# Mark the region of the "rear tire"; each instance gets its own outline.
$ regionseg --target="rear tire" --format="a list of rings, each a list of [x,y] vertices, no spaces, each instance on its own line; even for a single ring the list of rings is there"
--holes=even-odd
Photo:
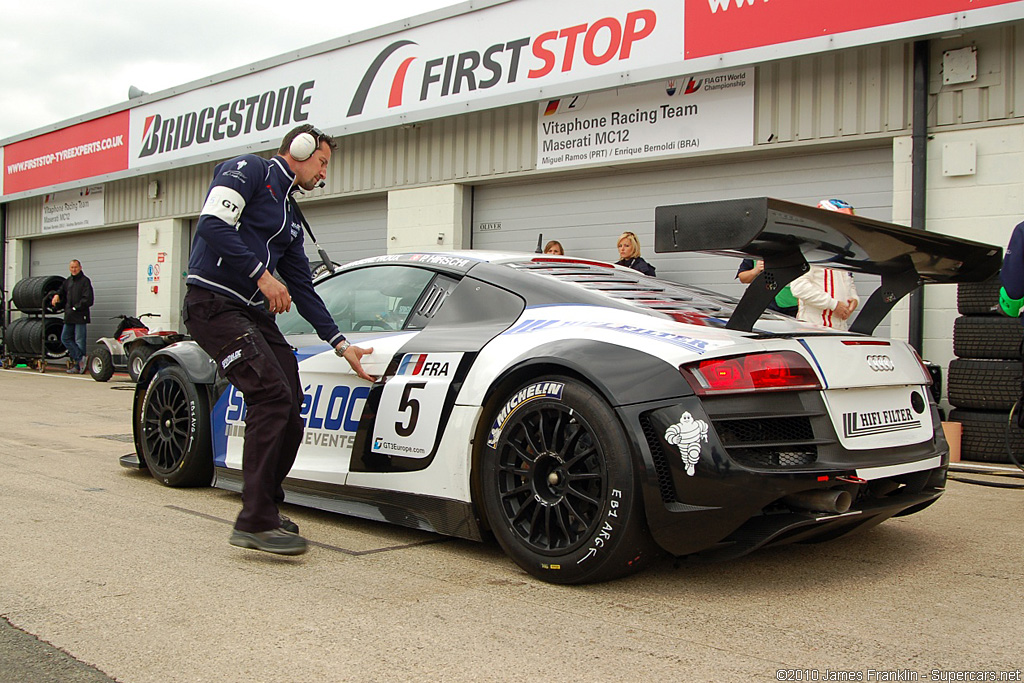
[[[137,382],[143,367],[148,359],[156,350],[147,344],[137,345],[129,354],[128,359],[128,372],[132,380]]]
[[[480,486],[482,502],[492,531],[505,552],[528,573],[552,583],[575,584],[604,581],[634,572],[656,554],[648,531],[630,444],[615,412],[597,392],[582,383],[565,377],[544,377],[521,386],[498,400],[488,419],[491,427],[480,461]]]
[[[145,462],[153,477],[165,486],[174,487],[207,486],[212,482],[213,466],[209,402],[206,392],[195,385],[181,368],[175,365],[166,365],[158,370],[146,388],[136,419],[141,434],[139,455]]]

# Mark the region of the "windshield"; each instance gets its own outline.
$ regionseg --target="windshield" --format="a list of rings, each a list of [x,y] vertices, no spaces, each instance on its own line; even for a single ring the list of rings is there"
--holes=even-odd
[[[431,270],[400,265],[381,265],[357,269],[336,275],[317,284],[316,289],[342,333],[399,330],[404,327],[417,300],[435,274]],[[285,335],[315,333],[312,327],[293,307],[289,312],[277,316],[277,325]]]

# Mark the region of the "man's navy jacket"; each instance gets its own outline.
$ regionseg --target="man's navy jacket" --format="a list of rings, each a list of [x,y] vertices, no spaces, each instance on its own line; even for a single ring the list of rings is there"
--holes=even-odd
[[[198,222],[188,268],[187,284],[202,287],[251,305],[262,306],[264,301],[257,283],[264,272],[279,273],[285,282],[300,315],[311,323],[321,338],[335,346],[344,338],[312,285],[309,262],[303,247],[303,227],[289,197],[295,177],[282,157],[276,156],[269,160],[253,155],[244,155],[218,165]]]

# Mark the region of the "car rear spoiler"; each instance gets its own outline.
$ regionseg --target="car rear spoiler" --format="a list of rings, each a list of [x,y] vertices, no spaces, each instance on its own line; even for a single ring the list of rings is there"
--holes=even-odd
[[[748,286],[726,327],[748,332],[780,290],[809,269],[808,263],[881,276],[881,283],[861,309],[850,330],[869,335],[901,298],[924,283],[953,283],[982,281],[1000,271],[1003,248],[853,215],[763,197],[656,207],[655,219],[655,249],[656,253],[699,252],[763,259],[766,268]]]

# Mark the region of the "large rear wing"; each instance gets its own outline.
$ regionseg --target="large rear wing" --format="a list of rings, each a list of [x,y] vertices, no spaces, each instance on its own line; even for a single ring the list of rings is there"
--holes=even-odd
[[[813,264],[882,276],[881,283],[861,309],[850,330],[869,335],[901,298],[924,283],[952,283],[982,281],[1000,270],[1003,248],[853,215],[850,215],[765,197],[656,207],[655,219],[655,252],[701,252],[763,259],[765,268],[746,289],[726,327],[749,331],[779,291]]]

